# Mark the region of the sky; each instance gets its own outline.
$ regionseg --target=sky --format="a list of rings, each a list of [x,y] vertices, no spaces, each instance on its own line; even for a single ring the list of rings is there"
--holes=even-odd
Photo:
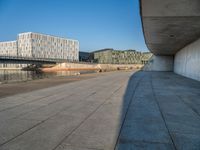
[[[120,50],[133,49],[140,51],[148,51],[144,41],[139,10],[139,0],[0,0],[0,41],[16,40],[18,33],[27,32],[34,32],[48,34],[73,39],[79,40],[80,46],[80,51],[92,51],[107,48],[112,48]]]

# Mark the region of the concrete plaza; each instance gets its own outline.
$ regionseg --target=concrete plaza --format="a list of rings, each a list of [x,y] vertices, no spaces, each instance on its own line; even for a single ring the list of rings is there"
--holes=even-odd
[[[131,72],[110,72],[97,77],[80,81],[63,84],[47,88],[6,97],[0,99],[0,150],[114,150],[112,149],[121,150],[143,149],[154,150],[169,150],[173,149],[182,150],[200,150],[200,144],[200,82],[183,77],[170,72],[144,72],[140,71],[135,73]]]

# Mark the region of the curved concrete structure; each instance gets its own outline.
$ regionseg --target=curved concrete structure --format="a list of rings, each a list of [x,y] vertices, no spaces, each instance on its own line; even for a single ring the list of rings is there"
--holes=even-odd
[[[200,61],[200,0],[140,0],[141,14],[144,35],[147,46],[151,52],[155,55],[154,60],[150,61],[152,63],[149,70],[160,71],[170,71],[169,64],[173,64],[171,70],[178,74],[200,81],[200,69],[198,65]],[[167,64],[163,64],[164,61]]]
[[[150,50],[150,51],[156,55],[173,55],[182,48],[200,37],[200,0],[140,0],[141,14],[143,25],[143,29],[146,42],[147,46]]]

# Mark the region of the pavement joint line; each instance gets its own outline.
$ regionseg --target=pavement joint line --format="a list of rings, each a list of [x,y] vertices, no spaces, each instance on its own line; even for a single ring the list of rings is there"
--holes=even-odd
[[[39,101],[45,98],[50,97],[50,95],[46,95],[48,96],[42,96],[44,97],[34,99],[30,101],[17,105],[10,107],[0,110],[0,113],[4,111],[6,111],[10,109],[11,109],[24,105],[35,101]]]
[[[21,96],[19,95],[24,95],[25,93],[20,93],[21,94],[9,95],[11,96],[0,97],[0,103],[3,102],[8,101],[4,98],[9,98],[15,96],[20,97],[18,98],[23,98],[23,99],[27,97],[25,96]],[[50,88],[52,87],[48,87],[46,88],[45,88],[33,91],[29,92],[26,93],[27,94],[27,93],[36,92],[46,89]],[[52,95],[48,95],[46,97],[50,96]],[[41,98],[43,98],[42,96]],[[56,93],[55,92],[55,94],[56,94]],[[45,97],[45,96],[44,95],[44,97]],[[39,97],[39,99],[40,99],[40,98]],[[3,99],[5,100],[2,100]]]
[[[163,142],[157,142],[153,141],[141,140],[143,141],[139,140],[130,140],[132,141],[128,143],[144,143],[149,144],[147,143],[154,144],[169,144],[171,143]],[[125,141],[125,143],[126,143],[126,142]]]
[[[95,148],[87,147],[83,146],[85,147],[76,146],[72,145],[67,145],[74,148],[85,148],[89,150],[105,150],[103,149]]]
[[[2,99],[10,97],[17,96],[20,98],[26,98],[26,96],[20,96],[24,94],[26,93],[18,93],[20,94],[17,94],[3,97],[0,97],[0,103],[6,101],[6,100],[7,99],[3,100]],[[62,89],[64,88],[59,86],[62,86],[71,84],[75,83],[73,82],[69,83],[66,83],[54,86],[52,86],[54,87],[52,88],[59,87],[58,90]],[[36,92],[47,89],[50,89],[52,87],[47,87],[45,88],[44,88],[32,91],[26,92],[27,95],[27,93]],[[87,78],[89,79],[85,79],[85,80],[94,79],[92,78]],[[65,92],[63,90],[59,92]],[[51,96],[52,94],[51,95],[47,95],[47,96]],[[72,88],[74,89],[77,87]],[[80,81],[85,81],[83,80],[82,80]],[[95,78],[97,78],[96,76]],[[56,92],[55,94],[57,94]],[[42,96],[41,98],[43,98]]]
[[[170,131],[168,127],[165,119],[162,111],[161,110],[158,100],[156,95],[155,90],[153,86],[153,77],[151,73],[151,75],[150,79],[151,77],[150,82],[151,86],[153,95],[156,103],[160,112],[161,116],[163,120],[168,133],[168,135],[169,135],[174,148],[176,149],[174,150],[177,150],[177,148],[175,144],[175,141],[173,140],[173,136],[172,136]]]
[[[193,111],[198,117],[200,120],[200,116],[199,112],[194,109],[191,105],[186,103],[179,95],[176,95],[180,100],[183,104]]]
[[[86,117],[85,118],[84,120],[80,122],[78,126],[77,126],[66,136],[51,150],[56,150],[67,138],[71,135],[80,127],[81,127],[81,124],[82,126],[85,122],[86,121],[101,107],[102,106],[109,100],[110,100],[110,97],[120,89],[121,89],[123,85],[122,85],[113,92],[112,93],[109,97],[104,100],[98,107],[97,105],[97,108],[93,111]]]
[[[72,106],[73,104],[64,108],[60,111],[51,116],[50,116],[47,118],[37,123],[31,127],[25,130],[14,137],[9,139],[9,140],[6,141],[0,144],[0,148],[1,147],[8,143],[12,141],[18,137],[24,134],[34,128],[45,122],[51,118],[55,116],[61,112]],[[85,97],[86,98],[90,97],[91,96],[95,94],[93,94],[91,95],[90,93],[90,95]],[[115,83],[114,81],[113,83]],[[79,101],[81,101],[80,99]]]
[[[23,97],[19,96],[24,94],[25,93],[20,93],[18,94],[11,95],[7,96],[4,96],[0,97],[0,102],[2,102],[6,100],[1,100],[1,99],[14,96],[18,96],[22,98],[27,98],[22,96]],[[77,80],[79,81],[83,81],[93,79],[95,79],[99,77],[106,76],[102,74],[101,76],[92,76],[92,78],[86,78],[82,80]],[[52,88],[50,87],[46,87],[44,88],[38,89],[31,91],[25,92],[28,93],[35,92],[49,88]],[[57,87],[62,86],[66,84],[69,84],[67,85],[72,84],[76,82],[69,82],[67,83],[59,84],[52,87]]]
[[[46,107],[57,102],[59,102],[65,100],[65,96],[64,98],[61,98],[54,101],[46,105],[42,106],[39,107],[30,111],[28,111],[28,112],[32,112],[39,109]],[[19,114],[16,116],[10,119],[21,119],[19,118],[18,117],[27,113],[27,112],[26,112]],[[73,96],[76,95],[76,92],[69,95],[65,95],[68,96],[68,98]],[[85,96],[88,97],[89,97],[97,93],[95,92],[91,93],[92,94]],[[90,89],[92,89],[91,87]],[[92,85],[92,87],[93,87],[93,86]]]
[[[0,110],[0,113],[4,111],[10,110],[11,109],[22,106],[27,104],[30,103],[38,101],[42,101],[44,98],[56,96],[54,95],[50,95],[49,93],[49,95],[41,97],[42,98],[37,98],[27,102],[17,105],[16,105],[12,107],[10,107]],[[58,95],[66,92],[63,90],[58,94],[55,95]],[[65,99],[63,98],[57,100],[54,102],[59,101],[62,99]],[[42,106],[39,108],[47,106],[46,104],[45,106]],[[77,89],[75,87],[72,89]],[[70,95],[66,95],[66,96],[70,96],[71,94]],[[50,104],[49,102],[48,106]],[[33,109],[36,110],[38,109]],[[93,85],[92,87],[94,87]],[[91,87],[90,89],[92,89]],[[31,112],[30,110],[29,112]],[[26,111],[25,113],[27,113]],[[19,116],[18,114],[17,116]]]
[[[182,97],[176,94],[175,94],[180,100],[182,102],[196,114],[197,114],[197,115],[200,119],[200,113],[194,109],[191,105],[186,103],[182,98]],[[174,82],[176,85],[179,85],[175,79]]]
[[[128,112],[129,109],[133,100],[133,98],[135,94],[136,90],[139,85],[141,80],[142,80],[144,76],[143,76],[136,80],[137,82],[135,88],[134,88],[129,101],[128,103],[128,107],[126,109],[125,115],[124,115],[122,123],[120,128],[119,131],[116,142],[114,148],[114,150],[117,148],[117,143],[118,145],[119,139],[122,131],[123,125],[124,127],[125,122]],[[133,82],[133,78],[131,77],[130,76],[131,82],[132,83]],[[133,75],[134,77],[134,74]]]
[[[29,113],[42,108],[46,107],[55,103],[58,102],[65,100],[65,98],[62,98],[58,99],[52,102],[47,104],[48,105],[44,105],[30,111],[19,114],[16,116],[10,119],[21,119],[19,118],[18,117],[27,113]],[[72,95],[68,95],[68,98],[74,95],[76,94],[70,94]],[[28,119],[27,118],[27,120],[28,120]],[[31,120],[31,119],[30,118],[30,120]]]
[[[13,106],[14,107],[10,107],[0,110],[0,112],[1,112],[11,109],[24,105],[30,103],[43,100],[44,98],[51,97],[61,94],[66,92],[63,90],[58,93],[60,94],[56,93],[55,92],[55,95],[53,94],[52,96],[52,93],[45,96],[43,96],[39,98],[34,99],[30,101],[17,105]],[[5,99],[4,101],[0,101],[1,102],[7,101]],[[12,98],[14,96],[13,94]],[[26,97],[21,97],[24,98]],[[75,89],[74,87],[73,89]],[[68,96],[67,94],[66,96]]]
[[[45,122],[51,118],[55,116],[60,113],[60,112],[65,110],[70,107],[72,106],[68,106],[64,108],[60,111],[51,116],[50,116],[47,118],[37,123],[31,127],[26,130],[25,130],[19,134],[12,138],[8,140],[3,143],[0,144],[0,148],[1,147],[6,144],[20,136],[24,134],[34,128]]]
[[[53,116],[46,118],[46,119],[39,122],[34,125],[26,130],[25,130],[19,134],[12,138],[0,144],[0,148],[1,147],[6,144],[10,142],[20,136],[24,134],[34,128],[46,121],[50,118]]]
[[[32,121],[36,121],[40,122],[42,120],[37,119],[33,119],[23,118],[13,118],[11,119],[17,120],[21,120]]]

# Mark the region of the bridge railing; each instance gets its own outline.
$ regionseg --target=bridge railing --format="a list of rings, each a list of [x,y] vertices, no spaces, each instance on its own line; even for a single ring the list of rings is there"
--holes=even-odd
[[[60,59],[48,58],[39,58],[27,57],[23,57],[9,56],[0,56],[0,59],[9,60],[18,60],[33,61],[38,61],[53,62],[76,62],[74,61],[64,59]]]

